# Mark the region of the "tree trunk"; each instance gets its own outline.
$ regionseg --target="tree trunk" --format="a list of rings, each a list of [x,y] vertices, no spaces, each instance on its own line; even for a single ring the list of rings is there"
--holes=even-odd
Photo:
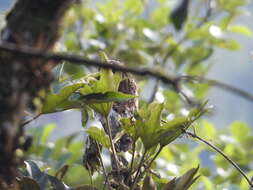
[[[52,79],[51,73],[52,63],[34,59],[29,59],[24,56],[19,56],[2,51],[0,54],[0,189],[9,189],[9,184],[15,184],[15,178],[17,175],[17,167],[22,161],[22,153],[27,149],[26,145],[29,144],[29,139],[25,139],[23,132],[23,128],[21,124],[25,109],[29,108],[34,110],[33,101],[35,97],[38,97],[38,92],[42,89],[48,89]],[[18,0],[6,18],[7,23],[1,34],[1,38],[2,42],[14,43],[18,45],[24,45],[39,48],[47,51],[52,49],[59,36],[60,28],[60,23],[64,13],[73,0]]]

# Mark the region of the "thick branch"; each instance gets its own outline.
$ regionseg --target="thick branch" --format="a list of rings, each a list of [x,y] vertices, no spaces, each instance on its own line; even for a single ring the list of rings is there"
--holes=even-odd
[[[98,67],[111,69],[119,71],[132,73],[137,75],[146,76],[151,76],[161,80],[162,81],[167,84],[176,85],[176,78],[167,76],[159,72],[145,68],[139,68],[127,67],[119,65],[113,64],[104,63],[100,61],[92,60],[87,59],[82,56],[63,53],[54,53],[42,51],[41,50],[25,46],[17,46],[13,44],[9,43],[5,43],[1,42],[0,45],[0,50],[5,51],[6,51],[25,56],[29,56],[30,58],[34,58],[41,59],[47,61],[51,60],[57,62],[62,61],[66,61],[70,62],[74,64],[90,66],[94,66]]]
[[[42,88],[48,88],[52,80],[51,72],[52,64],[44,62],[40,60],[33,60],[28,56],[18,57],[14,54],[1,51],[0,54],[0,85],[1,89],[0,94],[0,175],[0,189],[11,189],[7,186],[10,184],[15,184],[15,178],[17,174],[17,166],[22,161],[22,157],[16,157],[16,151],[26,151],[24,140],[23,129],[20,125],[25,109],[32,106],[33,99]],[[67,7],[74,0],[18,0],[15,5],[6,17],[6,26],[1,32],[0,39],[4,42],[9,43],[26,45],[37,48],[43,49],[44,51],[51,50],[59,36],[60,22]]]

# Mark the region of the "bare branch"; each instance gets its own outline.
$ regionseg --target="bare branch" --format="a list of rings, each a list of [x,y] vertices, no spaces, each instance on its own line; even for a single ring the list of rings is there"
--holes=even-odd
[[[209,142],[200,137],[195,134],[188,131],[184,131],[184,133],[192,137],[193,138],[197,139],[210,147],[225,158],[228,162],[234,166],[234,168],[236,168],[241,175],[245,178],[250,186],[251,187],[253,187],[253,185],[251,181],[238,165],[221,150],[217,147]]]
[[[52,61],[58,62],[63,61],[67,61],[73,64],[91,66],[99,67],[104,68],[111,69],[124,72],[127,72],[142,76],[150,76],[155,78],[165,83],[166,84],[171,85],[177,92],[181,91],[179,90],[178,85],[180,81],[196,81],[202,83],[208,83],[213,86],[223,89],[232,93],[238,95],[243,98],[253,102],[253,95],[243,90],[228,84],[215,80],[197,76],[191,76],[187,75],[183,76],[169,76],[155,70],[151,68],[143,67],[129,67],[113,64],[104,63],[100,61],[93,60],[87,59],[82,56],[78,55],[62,53],[56,53],[46,52],[41,50],[37,48],[31,48],[31,47],[12,44],[13,43],[0,42],[0,51],[4,51],[8,52],[15,53],[15,55],[27,56],[31,58],[35,58],[40,59],[47,61],[51,60]]]
[[[232,93],[244,98],[250,101],[253,101],[253,95],[249,93],[248,92],[231,85],[227,84],[223,82],[212,79],[211,79],[204,77],[195,76],[191,76],[187,75],[189,76],[180,76],[180,80],[185,81],[195,81],[201,83],[207,83],[212,86],[217,87],[221,89],[225,90]]]
[[[165,83],[173,85],[173,86],[176,85],[176,80],[178,80],[174,77],[170,77],[162,74],[162,73],[145,68],[137,68],[121,66],[120,65],[104,63],[100,61],[90,60],[83,57],[83,56],[67,54],[59,53],[53,53],[47,52],[34,48],[29,47],[27,46],[15,45],[10,43],[0,42],[0,50],[14,53],[17,55],[30,56],[28,57],[40,59],[48,61],[50,60],[58,62],[61,61],[66,61],[70,62],[74,64],[81,65],[94,66],[104,68],[111,69],[119,71],[132,73],[137,75],[148,76],[152,76],[159,79]]]

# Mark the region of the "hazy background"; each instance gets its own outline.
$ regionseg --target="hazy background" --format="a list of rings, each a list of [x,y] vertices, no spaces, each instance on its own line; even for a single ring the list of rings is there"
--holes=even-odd
[[[210,61],[214,63],[208,75],[208,77],[230,84],[245,90],[253,94],[253,90],[252,85],[253,77],[252,73],[253,69],[253,63],[251,55],[253,48],[253,38],[235,34],[230,36],[237,40],[242,46],[241,50],[237,51],[226,51],[217,48],[215,53]],[[253,102],[250,102],[240,97],[217,88],[211,89],[208,97],[210,104],[214,104],[214,115],[210,119],[220,128],[225,128],[235,120],[242,120],[253,126],[253,119],[252,115],[253,109]],[[32,125],[41,125],[49,123],[57,123],[59,129],[54,131],[54,135],[61,136],[81,129],[80,114],[78,111],[66,111],[61,113],[51,114],[42,116],[32,123]],[[249,14],[238,17],[235,23],[244,24],[253,30],[253,1],[247,8]],[[1,0],[0,5],[1,18],[10,7],[13,1],[5,0]],[[0,21],[0,26],[3,26],[3,18]]]

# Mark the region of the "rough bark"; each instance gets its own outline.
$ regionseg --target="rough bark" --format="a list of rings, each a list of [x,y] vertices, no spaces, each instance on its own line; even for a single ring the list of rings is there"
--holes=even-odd
[[[21,126],[22,119],[26,108],[31,108],[34,98],[38,96],[38,92],[42,89],[47,89],[52,81],[51,71],[52,63],[28,58],[24,56],[19,56],[0,51],[0,189],[9,189],[8,184],[13,184],[17,175],[17,166],[21,163],[22,159],[20,152],[25,151],[30,141],[25,139],[23,133],[23,129]],[[47,51],[52,49],[59,36],[61,20],[66,9],[73,0],[18,0],[6,18],[7,23],[5,27],[2,31],[0,37],[2,41],[39,48]]]

